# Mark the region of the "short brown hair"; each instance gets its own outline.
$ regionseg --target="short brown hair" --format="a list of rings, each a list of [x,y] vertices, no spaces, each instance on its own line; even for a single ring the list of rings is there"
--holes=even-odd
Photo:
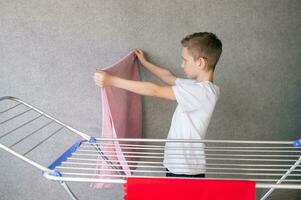
[[[214,34],[209,32],[198,32],[186,36],[186,37],[182,39],[181,43],[183,47],[187,47],[188,51],[190,52],[194,59],[195,60],[199,59],[201,57],[205,57],[208,61],[209,69],[210,69],[214,70],[222,52],[222,43],[218,37]]]

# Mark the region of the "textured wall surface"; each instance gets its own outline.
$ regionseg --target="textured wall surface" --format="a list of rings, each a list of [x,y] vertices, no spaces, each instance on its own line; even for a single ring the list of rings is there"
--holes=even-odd
[[[223,42],[223,54],[217,67],[214,82],[221,87],[221,96],[213,116],[207,135],[207,139],[216,139],[289,140],[301,138],[301,11],[301,2],[297,0],[234,1],[204,0],[156,0],[150,1],[142,0],[84,0],[50,1],[44,0],[10,1],[0,0],[0,96],[16,96],[34,105],[79,130],[97,136],[101,126],[101,114],[99,89],[95,85],[92,77],[96,66],[101,67],[111,64],[135,48],[143,49],[151,61],[172,71],[179,76],[183,76],[180,67],[180,41],[186,34],[202,31],[215,32]],[[2,151],[0,151],[0,200],[37,199],[69,199],[58,183],[45,180],[38,171]],[[152,138],[165,138],[176,103],[154,98],[144,98],[143,128],[145,137]],[[81,199],[122,199],[122,187],[97,190],[89,188],[88,184],[76,183],[70,185]],[[41,159],[42,154],[46,160],[49,151],[72,143],[74,138],[68,135],[57,139],[61,145],[44,148],[35,154]],[[298,199],[301,195],[301,191],[277,191],[271,199],[279,199],[285,195],[289,199]],[[141,73],[144,80],[161,83],[142,67]]]

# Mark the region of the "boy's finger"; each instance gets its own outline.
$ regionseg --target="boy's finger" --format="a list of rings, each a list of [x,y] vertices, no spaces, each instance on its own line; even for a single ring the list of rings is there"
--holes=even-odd
[[[96,81],[101,80],[101,77],[95,76],[94,77],[95,82]]]
[[[98,68],[96,68],[96,71],[99,72],[103,72],[103,70]]]
[[[105,72],[101,70],[97,70],[95,74],[101,75],[105,73]]]
[[[95,75],[94,80],[98,81],[104,79],[101,77],[96,76]]]

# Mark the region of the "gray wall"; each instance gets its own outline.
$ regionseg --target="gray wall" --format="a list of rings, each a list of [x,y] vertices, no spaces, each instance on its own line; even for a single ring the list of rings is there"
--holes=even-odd
[[[151,1],[131,0],[114,1],[102,0],[82,1],[78,0],[60,1],[34,0],[22,1],[8,1],[0,0],[0,96],[15,96],[27,101],[75,128],[92,135],[98,136],[101,125],[100,93],[92,78],[96,66],[102,67],[111,64],[138,46],[145,51],[150,61],[169,69],[179,76],[183,76],[180,67],[180,40],[187,34],[200,31],[208,31],[216,33],[221,39],[224,47],[222,56],[216,70],[215,83],[221,87],[221,96],[207,134],[208,139],[290,140],[300,138],[301,130],[301,82],[300,78],[301,74],[301,2],[297,0],[234,1],[178,0],[155,0]],[[0,156],[0,199],[69,199],[57,183],[47,181],[34,169],[1,151]],[[145,137],[154,138],[165,138],[169,127],[171,117],[176,104],[168,101],[154,98],[144,98],[143,128]],[[122,187],[103,190],[93,190],[86,184],[77,183],[70,185],[81,199],[122,199]],[[289,199],[296,199],[301,196],[301,191],[277,191],[271,199],[282,199],[284,195]],[[141,68],[142,79],[161,83],[145,70]],[[59,142],[62,146],[71,144],[74,140],[69,140],[66,135]],[[46,158],[50,148],[44,148],[38,153]],[[54,145],[53,149],[60,148]]]

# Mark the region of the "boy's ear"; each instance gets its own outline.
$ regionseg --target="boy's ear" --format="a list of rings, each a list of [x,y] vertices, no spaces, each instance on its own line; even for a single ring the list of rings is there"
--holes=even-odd
[[[199,66],[200,66],[202,70],[206,70],[207,66],[208,62],[207,64],[207,59],[206,59],[202,57],[201,56],[198,60]]]

